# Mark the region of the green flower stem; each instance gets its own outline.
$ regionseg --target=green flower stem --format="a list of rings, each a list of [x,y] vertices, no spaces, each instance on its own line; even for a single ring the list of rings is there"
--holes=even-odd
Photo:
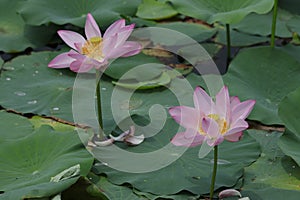
[[[100,82],[101,74],[100,70],[96,70],[96,93],[97,109],[98,120],[99,128],[99,139],[102,140],[104,139],[103,126],[102,112],[101,107],[101,91]]]
[[[217,170],[218,154],[218,146],[216,146],[218,145],[214,146],[214,163],[212,176],[210,190],[210,200],[214,199],[213,198],[214,190],[216,175]]]
[[[278,7],[278,0],[274,0],[273,16],[272,23],[272,27],[271,38],[271,42],[270,46],[273,48],[275,45],[275,38],[276,26],[276,22]]]
[[[231,45],[230,30],[230,25],[228,24],[226,24],[226,32],[227,48],[227,65],[229,65],[229,63],[231,60]]]

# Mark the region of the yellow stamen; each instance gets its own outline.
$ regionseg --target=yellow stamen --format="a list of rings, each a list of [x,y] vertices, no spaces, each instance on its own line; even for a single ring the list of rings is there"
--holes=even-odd
[[[214,120],[218,123],[219,129],[219,130],[222,135],[226,133],[229,128],[227,122],[224,118],[219,118],[221,117],[217,114],[210,114],[206,116]],[[198,130],[200,134],[205,135],[206,135],[206,134],[202,128],[202,124]]]
[[[98,60],[102,60],[104,56],[103,55],[102,50],[103,46],[102,39],[101,37],[94,37],[92,38],[91,38],[83,45],[82,50],[82,54],[83,54],[91,58]]]

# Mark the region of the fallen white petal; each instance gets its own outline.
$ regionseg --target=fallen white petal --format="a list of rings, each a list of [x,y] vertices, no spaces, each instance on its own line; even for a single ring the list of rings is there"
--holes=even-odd
[[[108,146],[112,144],[113,144],[114,140],[114,139],[111,138],[103,141],[94,141],[94,143],[98,146]]]
[[[218,196],[219,196],[220,199],[233,196],[237,196],[242,197],[241,193],[238,191],[234,189],[227,189],[222,191],[221,191]]]
[[[142,135],[136,136],[131,136],[124,139],[125,142],[130,145],[137,145],[141,144],[144,140],[145,138],[143,134]]]

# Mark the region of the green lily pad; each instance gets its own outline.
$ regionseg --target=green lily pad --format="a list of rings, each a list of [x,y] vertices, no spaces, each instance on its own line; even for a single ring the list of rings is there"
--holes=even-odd
[[[219,22],[226,23],[230,24],[237,23],[243,19],[247,15],[253,12],[260,14],[267,13],[272,9],[274,2],[273,0],[246,0],[242,1],[238,0],[226,0],[228,1],[212,0],[209,1],[205,0],[197,0],[199,1],[189,0],[184,1],[178,0],[170,0],[177,11],[182,14],[199,19],[203,20],[209,23]]]
[[[299,131],[298,134],[293,133],[287,130],[279,140],[278,144],[281,149],[285,154],[289,156],[300,166],[300,158],[299,145],[300,142]]]
[[[270,13],[262,15],[256,14],[255,13],[247,15],[240,23],[232,25],[232,28],[237,29],[238,31],[250,34],[256,35],[267,36],[271,35],[271,31],[273,12],[270,12]],[[287,22],[294,15],[292,15],[286,11],[279,9],[278,10],[278,14],[276,22],[276,36],[282,37],[285,38],[291,37],[291,33],[288,28],[287,26]]]
[[[239,97],[243,100],[250,99],[255,99],[256,103],[254,109],[248,118],[250,119],[257,120],[265,124],[283,124],[277,113],[278,109],[278,105],[286,95],[300,86],[299,80],[300,78],[300,63],[292,57],[279,49],[273,49],[269,47],[259,47],[257,48],[250,48],[241,51],[230,64],[228,72],[224,77],[224,82],[230,89],[230,93]]]
[[[76,127],[69,124],[67,124],[61,123],[49,118],[46,118],[38,116],[34,116],[30,119],[29,119],[32,124],[33,124],[35,129],[37,129],[42,126],[44,125],[48,125],[52,127],[54,130],[63,132],[64,131],[69,131],[76,130]]]
[[[155,57],[144,55],[146,54],[141,53],[139,54],[134,56],[123,58],[119,58],[112,62],[107,69],[106,69],[104,73],[114,79],[119,79],[127,72],[131,70],[131,72],[126,74],[126,79],[134,79],[138,81],[144,81],[153,79],[157,77],[161,74],[163,68],[162,67],[158,67],[159,61]],[[147,66],[149,67],[143,67],[142,70],[134,69],[134,68],[145,64],[149,65]]]
[[[268,133],[263,131],[249,130],[249,134],[254,137],[260,142],[262,149],[262,153],[260,158],[254,163],[250,166],[245,169],[245,178],[244,185],[242,191],[243,196],[247,196],[251,199],[256,199],[260,200],[267,199],[282,199],[286,198],[294,200],[298,199],[300,194],[299,183],[300,185],[300,169],[294,161],[290,158],[284,155],[280,149],[277,144],[278,140],[282,134],[274,132]]]
[[[6,141],[14,140],[25,137],[32,133],[33,129],[33,125],[24,117],[19,116],[11,113],[3,112],[5,111],[0,111],[0,119],[1,117],[0,124],[0,143],[4,143]],[[11,130],[9,131],[6,130]]]
[[[110,168],[102,164],[95,164],[93,171],[97,173],[103,173],[107,175],[109,181],[115,184],[120,185],[125,183],[129,183],[135,188],[141,191],[159,195],[168,195],[175,194],[184,190],[189,191],[195,194],[204,194],[209,192],[210,178],[212,170],[212,160],[213,156],[211,152],[206,158],[202,159],[198,158],[199,147],[187,149],[187,151],[181,156],[176,153],[183,147],[178,147],[171,145],[168,150],[163,151],[164,156],[169,155],[169,157],[177,157],[176,161],[156,171],[152,171],[143,173],[131,173],[118,171]],[[223,142],[220,146],[220,152],[218,170],[216,185],[216,189],[226,186],[231,187],[236,184],[236,183],[243,173],[243,167],[247,166],[251,163],[256,160],[260,152],[258,145],[252,138],[245,134],[243,139],[236,143]],[[170,140],[175,133],[178,126],[173,120],[167,120],[165,125],[161,132],[150,138],[148,138],[141,144],[126,150],[136,153],[143,153],[156,151],[168,144]],[[126,159],[122,159],[122,164],[126,164],[124,162],[132,163],[132,168],[136,164],[128,156]],[[155,159],[161,159],[163,158],[157,157],[150,161],[141,158],[141,162],[155,162]],[[100,151],[107,151],[100,148],[94,152],[104,153]],[[119,156],[113,154],[114,160],[119,159]],[[108,161],[108,166],[110,165]]]
[[[99,23],[103,27],[107,27],[114,21],[122,17],[133,16],[136,12],[137,7],[141,0],[116,0],[108,1],[104,0],[92,1],[69,0],[61,1],[52,0],[48,1],[33,0],[29,0],[22,3],[21,7],[18,11],[26,23],[32,25],[37,25],[46,24],[50,22],[57,24],[65,24],[70,23],[78,26],[83,27],[85,22],[87,13],[91,13],[93,16]]]
[[[288,44],[284,46],[280,48],[280,49],[284,51],[290,55],[300,63],[300,56],[299,58],[300,50],[300,46],[292,45],[293,44]]]
[[[171,5],[166,2],[164,2],[153,0],[143,0],[141,4],[138,7],[138,9],[136,15],[141,18],[146,19],[159,20],[169,18],[174,16],[177,15],[177,11],[173,9]]]
[[[78,136],[75,131],[63,132],[54,131],[51,126],[43,126],[36,130],[32,128],[31,133],[25,133],[19,127],[23,127],[29,132],[29,121],[25,118],[12,114],[4,112],[0,112],[2,116],[3,122],[8,122],[13,120],[15,123],[19,123],[18,128],[12,126],[1,133],[7,140],[0,140],[1,146],[0,154],[2,161],[0,164],[0,189],[3,193],[0,194],[0,199],[15,199],[48,197],[64,190],[77,181],[80,175],[86,175],[90,169],[93,159],[83,146]],[[66,171],[58,177],[58,174],[68,169],[68,174]],[[81,171],[70,171],[75,168]],[[16,139],[16,135],[24,135]]]
[[[47,67],[47,65],[52,58],[58,54],[57,52],[41,52],[37,53],[33,53],[29,56],[20,56],[14,59],[10,62],[6,62],[3,67],[4,70],[1,75],[0,80],[0,85],[2,86],[0,89],[1,96],[0,97],[0,105],[8,109],[16,110],[23,113],[33,113],[41,115],[53,116],[64,119],[64,120],[73,121],[71,105],[72,106],[71,99],[73,83],[76,74],[67,69],[52,69]]]
[[[300,20],[300,16],[296,15],[298,16],[295,16],[292,18],[287,22],[287,26],[291,32],[296,32],[299,36],[300,32],[300,24],[299,26]]]
[[[230,35],[231,37],[231,46],[248,46],[266,42],[270,40],[268,37],[257,36],[239,32],[235,30],[231,29]],[[214,39],[216,43],[220,43],[224,45],[227,45],[226,32],[227,31],[223,29],[219,29],[218,34],[217,34],[215,39]]]
[[[16,11],[19,7],[21,0],[12,1],[6,0],[0,1],[0,12],[2,16],[0,20],[0,39],[1,41],[0,50],[7,52],[17,52],[22,51],[29,47],[35,47],[39,45],[44,45],[50,40],[52,35],[54,34],[56,29],[52,26],[45,26],[35,27],[26,25],[19,14],[18,15]]]
[[[279,105],[279,115],[282,120],[287,128],[298,136],[300,137],[300,126],[299,122],[300,118],[300,111],[299,107],[300,95],[300,88],[298,88],[294,91],[293,91],[284,98]]]
[[[157,27],[165,28],[177,31],[186,35],[190,37],[199,42],[201,42],[211,38],[216,32],[216,29],[210,27],[206,25],[199,24],[193,23],[175,22],[172,22],[168,23],[161,23],[157,24]],[[162,43],[164,43],[164,41],[159,42]]]
[[[171,82],[171,79],[169,75],[165,72],[163,72],[160,77],[157,78],[149,81],[145,81],[136,83],[126,83],[121,81],[117,82],[115,82],[113,81],[112,83],[120,87],[126,88],[129,89],[138,89],[140,90],[151,89],[167,85],[168,84]]]
[[[89,186],[88,190],[92,193],[99,193],[100,190],[102,194],[103,192],[108,199],[119,200],[138,200],[147,199],[142,197],[141,197],[133,193],[132,189],[129,188],[125,186],[121,186],[115,185],[109,182],[106,177],[101,176],[97,176],[93,174],[90,174],[89,178],[91,182],[92,182],[96,185]]]
[[[282,136],[279,141],[279,145],[282,151],[287,155],[292,157],[297,163],[300,167],[300,155],[298,149],[299,144],[300,140],[300,129],[299,122],[300,118],[299,111],[300,89],[299,87],[298,89],[292,92],[285,97],[282,101],[279,106],[279,115],[288,130]]]

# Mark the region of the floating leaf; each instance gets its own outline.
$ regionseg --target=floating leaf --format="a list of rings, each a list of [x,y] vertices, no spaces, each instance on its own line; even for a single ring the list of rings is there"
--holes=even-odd
[[[6,62],[3,67],[4,71],[2,73],[0,80],[0,85],[2,86],[0,89],[1,96],[0,97],[0,105],[8,109],[12,109],[24,113],[33,113],[41,115],[53,116],[64,119],[64,120],[73,121],[71,109],[71,98],[74,79],[76,74],[67,69],[51,69],[47,67],[48,62],[58,53],[56,52],[41,52],[37,53],[33,53],[29,56],[20,56],[14,59],[10,62]]]
[[[288,130],[282,136],[279,141],[279,145],[282,151],[287,155],[292,157],[297,163],[300,167],[300,154],[298,150],[299,146],[300,138],[300,125],[299,127],[300,113],[299,105],[300,99],[300,88],[298,88],[298,89],[292,92],[285,97],[282,101],[279,106],[279,115]]]
[[[299,185],[300,185],[299,173],[300,175],[300,169],[294,161],[282,153],[277,144],[278,140],[282,133],[272,132],[272,133],[261,131],[253,130],[249,130],[248,133],[259,141],[261,145],[262,151],[261,157],[254,163],[250,166],[245,169],[245,176],[244,185],[241,192],[243,196],[247,196],[251,199],[283,199],[288,197],[289,200],[298,200],[300,193]]]
[[[143,0],[141,4],[138,7],[138,9],[136,15],[141,18],[146,19],[159,20],[169,18],[174,16],[177,15],[177,11],[173,9],[171,5],[170,5],[166,2],[157,1],[155,0]]]
[[[148,81],[141,82],[135,83],[128,83],[120,82],[115,82],[113,81],[112,83],[120,87],[126,88],[129,89],[141,89],[139,90],[151,89],[159,87],[164,86],[170,83],[171,79],[169,75],[165,72],[163,72],[159,78]]]
[[[198,157],[199,147],[188,149],[182,156],[177,153],[180,147],[171,146],[162,152],[159,157],[153,158],[150,162],[156,162],[154,159],[161,160],[163,156],[167,156],[177,158],[176,161],[156,171],[152,171],[144,173],[131,173],[123,172],[109,168],[103,164],[96,165],[93,170],[98,173],[105,173],[110,181],[115,184],[129,183],[135,188],[144,192],[149,192],[158,195],[168,195],[177,193],[183,190],[189,191],[195,194],[204,194],[209,192],[210,177],[212,172],[212,160],[213,156],[211,152],[205,159],[199,159]],[[231,187],[236,184],[236,183],[243,173],[243,167],[247,166],[257,158],[260,152],[256,142],[246,134],[245,134],[243,139],[236,143],[223,142],[220,146],[220,153],[216,187],[217,188],[226,186]],[[177,127],[172,120],[167,120],[166,124],[162,131],[155,135],[155,137],[147,138],[143,143],[136,147],[130,149],[131,152],[137,153],[151,153],[158,150],[168,144]],[[122,160],[122,164],[131,163],[132,167],[139,163],[135,163],[128,157]],[[114,157],[113,163],[120,156],[113,154],[109,156]],[[143,154],[141,156],[141,162],[148,162],[143,158]],[[98,153],[101,153],[101,148]],[[110,165],[108,161],[108,166]]]
[[[287,23],[287,26],[291,32],[294,32],[298,34],[299,36],[300,32],[300,24],[299,26],[300,20],[300,16],[294,16],[294,17],[290,19]]]
[[[238,0],[226,0],[228,1],[212,0],[209,1],[205,0],[197,0],[199,1],[189,0],[184,1],[178,0],[170,0],[177,11],[182,14],[199,19],[203,20],[209,23],[219,22],[226,23],[230,24],[240,22],[247,14],[254,12],[260,14],[267,13],[272,9],[274,2],[273,0],[246,0],[242,1]]]
[[[292,57],[279,49],[273,49],[269,47],[259,47],[257,48],[252,48],[246,49],[240,52],[231,63],[228,71],[224,78],[224,82],[230,89],[231,95],[236,95],[243,100],[248,99],[255,99],[256,103],[254,109],[248,118],[256,120],[266,124],[282,124],[282,122],[278,116],[277,112],[278,108],[278,105],[287,94],[300,86],[299,80],[300,78],[300,63]]]
[[[300,118],[300,110],[299,106],[300,98],[300,88],[299,88],[294,91],[293,91],[284,98],[279,105],[279,115],[282,120],[287,128],[291,131],[298,135],[300,138],[300,126],[299,122]]]
[[[231,36],[231,45],[234,46],[248,46],[261,43],[266,42],[270,40],[268,37],[257,36],[239,32],[232,29],[231,30],[230,34]],[[217,34],[215,39],[214,39],[216,43],[220,43],[226,45],[227,43],[226,35],[226,31],[223,29],[219,29],[218,34]]]
[[[157,27],[165,28],[177,31],[186,35],[190,37],[199,42],[201,42],[211,38],[216,32],[216,29],[210,27],[206,25],[199,24],[193,23],[176,22],[173,22],[169,23],[161,23],[157,24]],[[167,41],[162,41],[159,43],[164,43]],[[158,38],[157,38],[158,40],[160,39]]]
[[[139,54],[134,56],[123,58],[119,58],[114,61],[105,71],[104,73],[109,76],[115,79],[120,79],[126,72],[130,71],[131,72],[126,74],[126,79],[134,79],[138,81],[144,81],[153,79],[157,77],[161,74],[162,70],[162,66],[158,67],[159,61],[154,57],[148,56],[142,53]],[[141,70],[137,67],[147,64],[148,67],[144,66]]]
[[[118,19],[122,16],[132,16],[136,13],[136,9],[140,2],[140,0],[114,0],[110,1],[102,0],[93,1],[69,0],[59,1],[53,0],[47,1],[33,0],[29,0],[22,3],[22,5],[18,11],[21,15],[26,23],[32,25],[37,25],[46,24],[50,22],[57,24],[66,24],[68,23],[82,27],[83,27],[85,22],[87,13],[91,13],[93,16],[99,23],[103,27],[107,27],[114,21]]]
[[[0,12],[2,16],[0,20],[0,39],[1,41],[0,50],[7,52],[17,52],[22,51],[29,47],[35,47],[38,45],[43,45],[47,43],[51,37],[55,32],[55,28],[51,26],[44,26],[36,27],[25,25],[25,24],[21,17],[16,11],[22,1],[22,0],[11,1],[9,0],[4,0],[0,2]]]
[[[231,27],[233,28],[241,32],[242,32],[254,35],[268,36],[271,35],[272,26],[272,22],[273,12],[270,12],[270,13],[262,15],[256,14],[255,13],[247,15],[239,24],[235,24]],[[291,33],[288,29],[286,23],[287,25],[287,21],[294,15],[292,15],[284,10],[278,9],[278,14],[276,22],[276,36],[282,37],[284,38],[291,37]]]
[[[27,133],[27,137],[14,138],[18,135],[24,134],[21,129],[12,126],[7,128],[3,133],[1,130],[1,136],[7,137],[5,141],[0,141],[1,145],[0,155],[2,160],[0,164],[0,191],[5,192],[0,195],[0,199],[19,199],[28,198],[47,197],[58,193],[64,190],[74,183],[79,178],[79,174],[57,182],[50,182],[51,178],[63,171],[77,164],[80,164],[80,175],[86,175],[90,169],[93,159],[83,146],[76,132],[57,132],[48,126],[43,126],[36,130],[32,128],[31,133]],[[1,116],[1,123],[12,121],[18,123],[29,131],[28,120],[19,116],[3,112],[0,112]],[[7,131],[10,135],[6,134]],[[27,124],[24,123],[27,120]]]

